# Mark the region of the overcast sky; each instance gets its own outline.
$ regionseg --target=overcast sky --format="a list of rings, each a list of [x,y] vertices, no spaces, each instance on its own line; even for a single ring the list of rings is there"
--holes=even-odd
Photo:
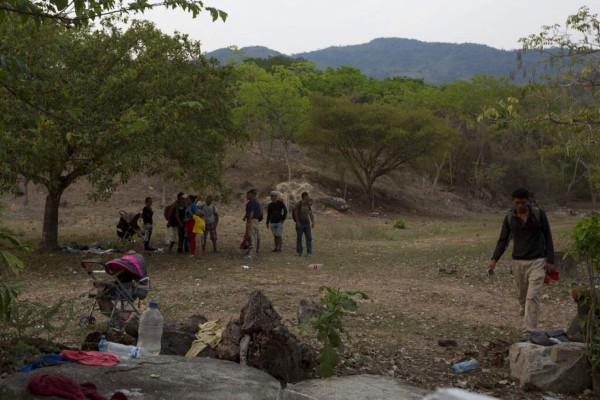
[[[244,47],[258,45],[265,46],[289,55],[336,46],[366,43],[378,37],[397,37],[432,42],[465,43],[479,43],[502,49],[519,49],[518,38],[540,31],[541,26],[557,23],[564,24],[567,16],[575,13],[587,2],[577,0],[361,0],[206,0],[203,4],[225,10],[229,15],[226,22],[218,21],[213,23],[208,12],[194,19],[184,12],[160,9],[146,14],[145,18],[154,21],[160,29],[167,33],[177,31],[188,34],[201,42],[203,51],[207,52],[230,46]],[[588,0],[587,4],[595,14],[600,11],[598,0]]]

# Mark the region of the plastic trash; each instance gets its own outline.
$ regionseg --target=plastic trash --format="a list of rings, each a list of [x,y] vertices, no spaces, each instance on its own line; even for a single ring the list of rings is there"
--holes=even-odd
[[[322,265],[324,264],[312,263],[306,266],[307,269],[314,270],[320,269],[324,266]]]
[[[140,358],[143,352],[141,348],[137,346],[133,346],[107,341],[105,336],[103,335],[98,345],[99,351],[102,352],[106,352],[118,355],[124,358]]]
[[[455,373],[462,373],[470,371],[478,368],[479,367],[479,363],[476,359],[472,358],[470,360],[452,365],[452,371]]]
[[[163,332],[164,318],[157,308],[157,303],[153,302],[149,302],[149,308],[142,313],[140,319],[138,333],[138,339],[137,346],[143,348],[145,356],[155,356],[159,355],[161,348],[161,340]]]

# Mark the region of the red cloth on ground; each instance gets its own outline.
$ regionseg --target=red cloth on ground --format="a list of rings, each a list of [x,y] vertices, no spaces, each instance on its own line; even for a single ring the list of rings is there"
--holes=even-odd
[[[71,400],[83,400],[87,399],[98,400],[109,400],[97,392],[96,386],[91,382],[87,382],[79,384],[68,376],[43,374],[31,377],[28,383],[29,388],[33,393],[45,396],[56,396]],[[110,400],[127,400],[127,397],[121,392],[115,392]]]
[[[80,388],[87,398],[94,400],[108,400],[107,398],[99,394],[95,385],[91,382],[85,382],[81,384],[80,383]]]
[[[96,366],[112,366],[117,365],[119,360],[120,356],[111,353],[94,351],[82,351],[64,350],[59,354],[65,358],[85,365]]]
[[[30,378],[28,384],[29,389],[34,393],[44,396],[57,396],[71,400],[85,400],[86,398],[77,382],[68,377],[60,375],[53,375],[43,374],[41,375],[37,375]]]

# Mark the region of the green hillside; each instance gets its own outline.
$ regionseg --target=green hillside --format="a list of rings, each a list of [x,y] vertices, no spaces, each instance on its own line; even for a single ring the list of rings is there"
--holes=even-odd
[[[383,78],[396,76],[422,79],[431,84],[447,83],[462,79],[470,79],[473,75],[508,76],[513,76],[516,83],[523,83],[532,77],[524,78],[522,71],[517,68],[517,51],[500,50],[484,45],[468,43],[461,44],[443,43],[429,43],[411,39],[391,38],[379,38],[365,44],[336,47],[330,47],[325,49],[290,55],[296,58],[302,58],[316,62],[317,66],[322,69],[329,67],[336,68],[343,65],[355,67],[368,76],[375,78]],[[219,49],[206,55],[225,63],[234,58],[239,60],[243,57],[264,58],[282,54],[264,47],[245,47],[236,52],[229,49]],[[531,70],[539,56],[534,53],[528,53],[523,63]]]

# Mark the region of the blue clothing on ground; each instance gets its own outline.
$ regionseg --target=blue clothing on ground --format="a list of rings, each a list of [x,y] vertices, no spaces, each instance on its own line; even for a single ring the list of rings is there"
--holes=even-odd
[[[34,362],[19,369],[19,372],[28,372],[32,370],[44,367],[51,366],[68,363],[73,362],[57,354],[46,354],[39,357]]]

